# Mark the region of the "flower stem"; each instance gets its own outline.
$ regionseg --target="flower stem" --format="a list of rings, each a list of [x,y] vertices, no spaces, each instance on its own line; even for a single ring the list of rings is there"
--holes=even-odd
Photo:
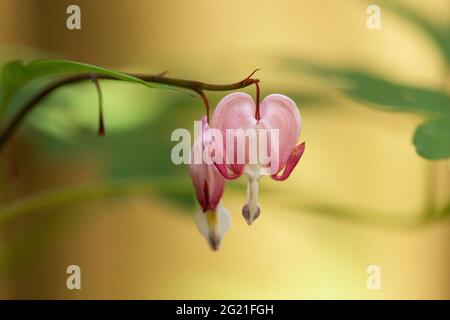
[[[254,80],[254,82],[256,89],[256,105],[255,118],[258,122],[260,119],[260,91],[259,80]]]
[[[12,120],[3,130],[0,134],[0,153],[4,146],[28,114],[46,97],[52,92],[58,88],[70,84],[78,83],[83,81],[95,79],[96,82],[99,79],[120,80],[113,77],[99,74],[94,74],[80,74],[63,78],[56,81],[50,84],[39,92],[25,104],[23,108],[16,114]],[[211,84],[197,81],[173,78],[165,77],[165,72],[164,74],[154,75],[130,74],[131,75],[149,83],[157,83],[191,90],[200,95],[204,102],[209,114],[209,109],[204,91],[228,91],[240,89],[254,84],[257,80],[250,78],[253,74],[241,81],[229,84]]]

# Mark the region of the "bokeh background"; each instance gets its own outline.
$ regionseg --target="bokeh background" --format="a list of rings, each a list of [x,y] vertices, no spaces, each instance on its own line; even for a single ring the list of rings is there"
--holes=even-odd
[[[448,91],[450,80],[446,59],[421,26],[393,11],[389,3],[400,3],[444,29],[450,19],[448,0],[387,1],[381,5],[382,30],[367,30],[367,1],[210,1],[30,0],[0,0],[0,60],[47,58],[70,59],[130,72],[157,73],[168,70],[171,76],[215,83],[239,82],[257,67],[263,96],[274,92],[292,95],[305,119],[301,140],[307,142],[307,150],[291,177],[282,183],[263,178],[261,189],[261,217],[249,228],[240,214],[245,198],[245,179],[228,184],[223,201],[232,213],[233,224],[219,252],[212,252],[194,226],[193,215],[197,209],[186,166],[175,166],[170,159],[170,133],[177,128],[193,129],[193,122],[203,114],[201,100],[180,94],[115,81],[102,81],[107,136],[96,136],[98,118],[96,89],[90,83],[70,86],[56,91],[31,114],[0,156],[0,298],[117,299],[244,299],[263,298],[450,299],[450,227],[448,215],[450,177],[448,160],[429,161],[416,154],[411,135],[424,118],[421,114],[388,112],[368,102],[352,99],[334,87],[333,82],[295,67],[291,61],[312,61],[328,66],[352,66],[407,85]],[[66,30],[66,6],[77,3],[82,9],[82,30]],[[81,266],[82,291],[66,289],[66,267],[72,264]],[[369,290],[366,285],[368,265],[379,265],[382,273],[382,290]],[[207,93],[213,105],[227,93]],[[254,95],[253,88],[243,90]]]

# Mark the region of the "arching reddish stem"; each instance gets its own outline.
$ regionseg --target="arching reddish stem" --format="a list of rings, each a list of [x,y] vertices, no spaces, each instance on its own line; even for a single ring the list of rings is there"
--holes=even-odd
[[[196,91],[202,99],[205,106],[205,110],[207,119],[207,123],[209,124],[210,116],[210,111],[209,102],[207,97],[203,90],[197,90]]]
[[[259,80],[255,80],[254,85],[255,83],[256,91],[256,106],[255,117],[258,122],[260,119],[260,91]]]
[[[111,76],[96,74],[80,74],[60,79],[50,84],[28,101],[13,118],[10,123],[4,127],[0,134],[0,153],[6,143],[25,118],[42,100],[59,87],[70,84],[77,83],[87,80],[92,80],[93,76],[94,76],[98,79],[118,80]],[[200,94],[205,103],[207,103],[206,95],[204,95],[203,91],[228,91],[240,89],[255,84],[256,79],[251,79],[251,77],[258,69],[249,76],[243,80],[238,82],[224,85],[210,84],[202,82],[182,79],[164,77],[166,73],[155,75],[129,74],[136,77],[137,77],[146,82],[165,84],[176,87],[188,89]]]

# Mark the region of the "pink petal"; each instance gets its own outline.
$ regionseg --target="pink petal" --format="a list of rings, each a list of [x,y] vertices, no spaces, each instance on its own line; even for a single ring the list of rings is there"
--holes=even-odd
[[[214,163],[217,169],[224,178],[228,180],[233,180],[239,178],[242,174],[244,169],[244,165],[237,167],[238,166],[233,166],[233,169],[231,169],[231,173],[229,173],[229,169],[226,164],[222,164]]]
[[[213,115],[212,122],[212,127],[221,131],[223,136],[224,151],[223,153],[229,160],[223,159],[222,163],[232,162],[232,164],[228,164],[225,166],[219,166],[220,170],[227,179],[233,179],[243,174],[244,164],[237,162],[237,140],[234,138],[234,146],[227,146],[227,129],[240,129],[244,130],[255,128],[256,124],[255,113],[256,107],[253,98],[248,94],[240,92],[236,92],[225,96],[218,104]],[[235,174],[229,175],[227,172],[224,167],[229,169]]]
[[[278,176],[278,173],[272,176],[273,179],[279,181],[283,181],[287,179],[290,175],[293,170],[296,166],[303,154],[305,147],[305,142],[304,142],[299,145],[295,147],[288,159],[284,168],[284,170],[281,176]]]
[[[279,129],[279,145],[278,156],[279,154],[278,169],[279,172],[285,165],[294,149],[301,132],[302,122],[301,116],[294,101],[285,95],[277,94],[273,94],[266,97],[262,102],[260,106],[260,114],[261,116],[260,123],[262,127],[267,129],[269,135],[270,129]],[[270,155],[270,145],[268,151]]]
[[[209,141],[204,138],[208,135],[209,128],[206,120],[206,116],[202,117],[203,136],[198,134],[191,151],[191,163],[189,167],[192,180],[195,190],[197,199],[204,212],[210,210],[215,211],[224,191],[225,184],[225,180],[213,164],[207,165],[203,160],[201,164],[194,164],[193,159],[193,152],[203,152],[208,146]]]

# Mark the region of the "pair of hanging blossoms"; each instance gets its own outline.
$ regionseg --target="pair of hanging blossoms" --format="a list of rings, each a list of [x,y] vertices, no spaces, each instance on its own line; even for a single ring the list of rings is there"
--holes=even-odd
[[[283,181],[287,179],[299,161],[304,151],[305,143],[297,144],[302,129],[302,118],[294,101],[288,97],[280,94],[273,94],[268,96],[259,104],[259,93],[256,104],[251,96],[245,93],[238,92],[227,95],[219,102],[212,118],[211,127],[208,123],[206,115],[201,118],[201,128],[191,150],[191,160],[196,154],[207,155],[214,160],[201,163],[192,161],[190,165],[190,173],[201,210],[196,215],[196,223],[200,232],[206,239],[213,250],[217,250],[224,235],[230,229],[231,221],[229,213],[220,202],[223,194],[226,180],[233,180],[244,175],[248,178],[247,199],[241,212],[249,225],[260,215],[260,209],[258,201],[259,181],[262,176],[269,175],[276,181]],[[262,148],[266,150],[266,157],[263,156]],[[216,137],[228,137],[220,140]]]

